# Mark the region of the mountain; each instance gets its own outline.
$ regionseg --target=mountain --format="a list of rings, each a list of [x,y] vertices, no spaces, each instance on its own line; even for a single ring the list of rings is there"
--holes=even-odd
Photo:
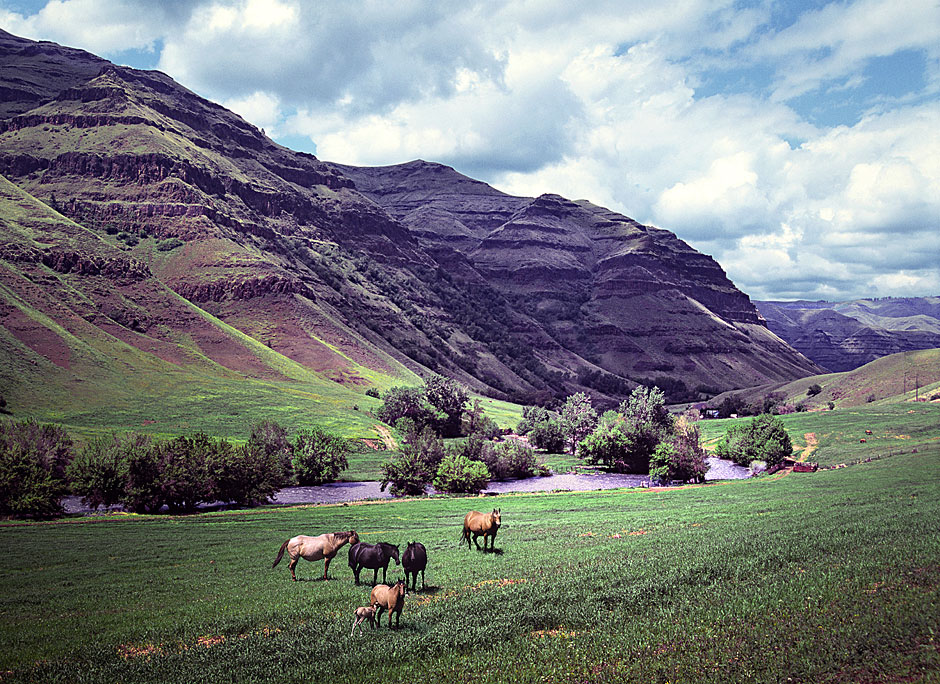
[[[551,195],[534,198],[511,197],[442,165],[417,162],[376,169],[334,165],[281,146],[235,114],[183,88],[163,73],[117,66],[81,50],[18,38],[0,30],[0,173],[3,177],[0,247],[0,386],[12,405],[55,416],[73,409],[90,421],[85,387],[98,383],[92,403],[106,404],[112,387],[128,406],[153,401],[141,387],[161,385],[176,372],[233,386],[291,389],[272,405],[290,405],[308,382],[313,396],[331,396],[350,424],[367,425],[353,399],[370,406],[365,390],[412,382],[432,371],[456,378],[478,393],[518,400],[546,399],[585,389],[602,401],[614,402],[638,382],[654,378],[675,393],[721,390],[805,376],[819,369],[768,330],[755,307],[711,258],[696,252],[670,232],[646,226],[592,204]],[[181,404],[178,392],[160,394],[167,406]]]
[[[770,329],[817,364],[831,371],[845,371],[857,368],[878,358],[895,353],[940,347],[940,297],[921,297],[917,298],[887,298],[854,300],[845,302],[805,301],[782,302],[768,301],[755,302]]]

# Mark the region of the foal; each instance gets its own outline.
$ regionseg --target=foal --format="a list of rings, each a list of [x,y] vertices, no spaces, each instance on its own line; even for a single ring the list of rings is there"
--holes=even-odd
[[[356,628],[359,627],[361,634],[362,630],[362,623],[366,620],[368,620],[372,629],[376,629],[376,620],[375,618],[376,608],[375,604],[370,606],[358,607],[355,611],[355,617],[352,628],[351,635],[355,633]]]

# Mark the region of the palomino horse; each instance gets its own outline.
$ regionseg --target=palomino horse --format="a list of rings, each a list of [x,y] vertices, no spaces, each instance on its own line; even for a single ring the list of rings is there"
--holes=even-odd
[[[484,545],[482,550],[486,551],[488,537],[490,540],[490,551],[494,550],[495,540],[496,535],[501,524],[501,509],[493,509],[492,513],[488,514],[484,514],[476,511],[471,511],[465,517],[463,531],[463,539],[467,539],[468,549],[470,548],[471,533],[473,538],[473,542],[479,551],[478,537],[482,535],[484,539]]]
[[[400,564],[398,547],[386,542],[380,542],[376,544],[356,543],[349,548],[348,563],[355,575],[355,581],[358,586],[361,571],[364,567],[374,570],[373,586],[377,583],[377,572],[379,568],[383,569],[383,582],[386,582],[387,570],[390,560],[394,559],[396,565]]]
[[[419,542],[409,542],[402,556],[402,565],[405,572],[405,581],[407,586],[409,579],[409,575],[413,576],[411,590],[416,591],[417,575],[420,570],[422,577],[422,588],[424,588],[425,582],[424,574],[427,564],[427,551],[423,544]]]
[[[335,556],[339,548],[348,542],[354,545],[359,543],[359,538],[354,530],[311,536],[301,535],[291,538],[282,545],[271,568],[277,567],[286,549],[291,559],[289,564],[292,580],[296,581],[295,568],[300,557],[312,562],[325,558],[323,579],[327,580],[327,572],[330,562]]]
[[[384,584],[378,585],[373,588],[370,595],[370,605],[376,606],[376,619],[380,628],[381,624],[381,617],[384,610],[388,610],[388,625],[391,629],[391,622],[392,612],[396,612],[396,628],[400,627],[400,616],[403,608],[405,595],[407,595],[407,588],[404,580],[399,580],[391,587]]]

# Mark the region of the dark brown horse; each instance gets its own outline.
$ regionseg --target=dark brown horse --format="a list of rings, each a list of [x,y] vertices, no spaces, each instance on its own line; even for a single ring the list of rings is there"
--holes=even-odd
[[[492,513],[486,514],[475,511],[469,512],[465,517],[463,531],[463,538],[468,542],[468,550],[470,547],[471,535],[478,551],[480,548],[477,538],[482,535],[484,539],[483,551],[487,550],[487,539],[490,538],[490,551],[494,550],[495,538],[501,524],[501,509],[493,509]]]
[[[288,540],[282,545],[271,568],[277,567],[286,549],[291,559],[289,564],[292,580],[296,581],[295,568],[300,557],[310,561],[325,560],[323,580],[327,580],[327,573],[330,562],[335,556],[339,548],[347,543],[358,544],[359,538],[354,530],[322,534],[318,536],[299,535]]]
[[[422,589],[424,589],[425,581],[425,571],[427,564],[427,552],[425,546],[419,542],[410,542],[403,553],[401,563],[405,572],[405,581],[407,586],[410,576],[412,577],[411,588],[412,591],[416,591],[417,577],[419,570],[422,577]]]
[[[356,543],[351,546],[348,555],[348,563],[355,575],[355,581],[358,586],[360,582],[360,573],[363,568],[374,569],[373,585],[377,584],[377,572],[380,567],[383,571],[383,582],[385,582],[389,563],[393,559],[397,566],[400,562],[398,547],[386,542],[380,542],[376,544]]]
[[[398,580],[395,584],[390,587],[384,584],[376,585],[372,590],[370,596],[370,605],[376,606],[376,619],[380,628],[381,624],[381,618],[383,611],[388,610],[388,625],[391,629],[391,622],[392,612],[396,612],[396,628],[400,627],[400,616],[403,609],[405,595],[408,593],[404,580]]]

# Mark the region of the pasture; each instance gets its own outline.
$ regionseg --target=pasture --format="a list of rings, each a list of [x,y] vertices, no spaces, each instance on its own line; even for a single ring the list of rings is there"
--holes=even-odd
[[[674,489],[436,498],[353,505],[309,506],[208,513],[185,517],[118,516],[0,525],[0,681],[89,682],[414,682],[418,681],[521,682],[937,681],[940,676],[940,535],[940,443],[839,470]],[[342,548],[322,582],[323,564],[300,561],[294,583],[285,564],[270,568],[280,545],[291,536],[352,529],[368,543],[422,541],[428,549],[427,589],[407,596],[399,630],[380,629],[350,636],[354,608],[367,604],[370,587],[355,585]],[[468,551],[460,536],[467,510],[489,511],[496,504],[503,512],[495,553]],[[389,570],[390,583],[404,574],[394,563]]]

